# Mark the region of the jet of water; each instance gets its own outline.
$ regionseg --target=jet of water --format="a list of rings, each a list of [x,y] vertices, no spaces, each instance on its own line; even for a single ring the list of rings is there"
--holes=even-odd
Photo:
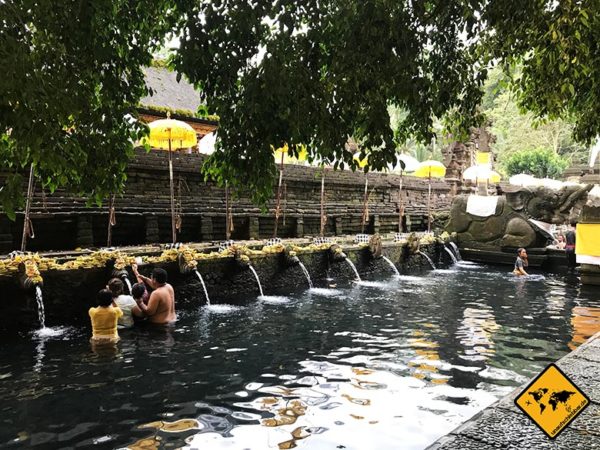
[[[435,264],[433,262],[430,257],[426,254],[420,251],[416,252],[426,258],[433,270],[434,269],[435,271],[436,267]]]
[[[355,266],[350,259],[346,257],[345,260],[351,267],[355,273],[356,281],[362,281],[358,272]]]
[[[127,276],[123,276],[123,280],[127,286],[130,296],[132,293],[132,286],[130,281],[128,277]]]
[[[299,262],[299,265],[304,273],[307,279],[309,286],[310,289],[313,289],[313,284],[309,273],[306,268],[302,262]]]
[[[450,245],[453,250],[454,253],[457,260],[458,261],[462,261],[462,256],[461,258],[460,252],[458,247],[453,241],[449,242]]]
[[[391,260],[385,256],[382,256],[382,260],[383,258],[390,266],[398,277],[400,277],[400,274],[397,268]]]
[[[450,249],[449,247],[445,246],[444,245],[444,249],[449,255],[450,256],[453,263],[454,264],[456,264],[458,262],[454,254]]]
[[[211,305],[209,297],[205,283],[202,276],[201,275],[198,270],[195,270],[195,272],[197,276],[200,281],[203,288],[208,307],[209,306]]]
[[[40,286],[36,286],[36,298],[38,313],[38,317],[40,325],[42,329],[46,328],[45,325],[45,313],[43,299],[42,290]]]
[[[252,265],[249,265],[249,269],[251,270],[255,277],[259,288],[260,296],[264,296],[263,291],[258,274],[257,273]]]

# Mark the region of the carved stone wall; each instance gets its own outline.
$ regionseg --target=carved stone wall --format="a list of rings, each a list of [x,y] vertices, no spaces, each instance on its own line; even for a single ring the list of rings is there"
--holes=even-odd
[[[124,194],[116,199],[116,225],[113,229],[112,245],[171,242],[168,164],[167,152],[138,150],[127,170],[127,184]],[[101,207],[86,207],[86,199],[57,191],[52,196],[37,189],[31,210],[35,236],[27,245],[29,250],[62,250],[93,246],[106,246],[108,212],[106,204]],[[174,156],[174,166],[176,201],[181,207],[183,221],[178,240],[182,242],[225,240],[225,199],[224,190],[209,182],[205,182],[200,169],[206,155],[181,153]],[[294,237],[318,235],[320,228],[320,199],[321,169],[307,166],[285,165],[284,179],[286,194],[282,201],[283,212],[278,227],[280,237]],[[327,171],[325,176],[327,235],[361,233],[365,174],[348,171]],[[365,232],[389,233],[397,230],[398,216],[398,174],[369,173],[369,220]],[[233,239],[268,238],[273,237],[275,185],[273,199],[267,206],[267,213],[252,203],[246,194],[233,199]],[[406,219],[406,228],[412,232],[426,229],[427,192],[428,188],[426,180],[405,176],[403,184]],[[0,251],[5,253],[20,247],[23,215],[19,214],[15,223],[0,215]],[[450,185],[443,180],[432,180],[432,212],[449,211],[451,200]]]

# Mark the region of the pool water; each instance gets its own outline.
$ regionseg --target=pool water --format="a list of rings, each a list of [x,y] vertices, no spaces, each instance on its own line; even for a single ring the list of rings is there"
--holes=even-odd
[[[90,328],[61,327],[38,333],[2,337],[0,349],[0,446],[11,448],[68,448],[79,447],[144,449],[161,448],[244,449],[422,449],[539,372],[547,364],[559,358],[600,329],[600,292],[580,287],[573,279],[548,275],[519,280],[505,270],[461,262],[449,269],[346,285],[251,299],[247,306],[217,305],[179,312],[178,324],[170,328],[141,327],[120,333],[122,340],[116,347],[92,348],[89,342]]]

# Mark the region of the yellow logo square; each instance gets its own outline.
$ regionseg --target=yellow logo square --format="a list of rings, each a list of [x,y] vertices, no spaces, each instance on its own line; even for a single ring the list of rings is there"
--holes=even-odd
[[[588,406],[590,400],[556,365],[551,364],[527,386],[515,400],[515,404],[551,439],[556,438],[564,428]]]

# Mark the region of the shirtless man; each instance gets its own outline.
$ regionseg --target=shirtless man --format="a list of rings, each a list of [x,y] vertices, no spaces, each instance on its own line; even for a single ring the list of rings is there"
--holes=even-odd
[[[176,321],[174,291],[171,285],[167,283],[167,272],[161,268],[155,268],[151,274],[151,279],[140,274],[137,269],[137,265],[133,264],[132,269],[138,281],[145,283],[153,289],[147,305],[142,301],[137,301],[137,306],[132,310],[133,314],[139,317],[147,317],[149,322],[157,324],[164,324]]]

